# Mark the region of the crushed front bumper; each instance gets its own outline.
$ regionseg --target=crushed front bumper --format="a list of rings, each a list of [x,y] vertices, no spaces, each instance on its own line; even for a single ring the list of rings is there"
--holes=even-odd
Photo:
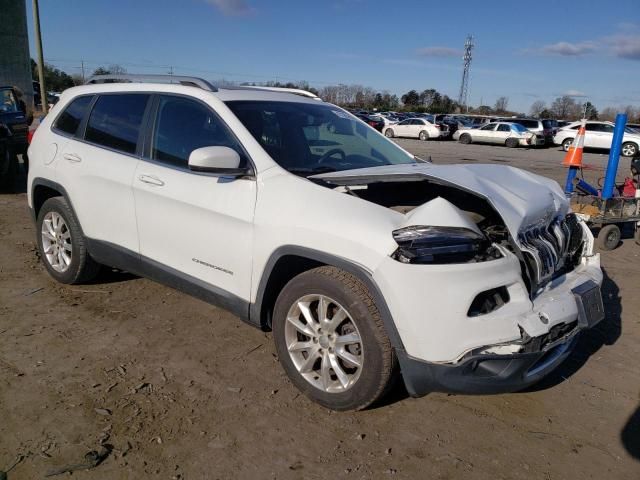
[[[511,392],[521,390],[537,382],[553,370],[569,356],[575,346],[578,332],[569,338],[545,351],[504,355],[488,355],[484,354],[472,356],[456,364],[438,364],[426,362],[410,357],[403,351],[397,351],[406,388],[410,395],[417,397],[432,392],[439,392],[473,394],[490,394]]]

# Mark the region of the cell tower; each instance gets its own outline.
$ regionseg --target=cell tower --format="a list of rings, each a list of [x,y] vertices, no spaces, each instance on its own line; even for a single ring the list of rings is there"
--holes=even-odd
[[[474,47],[473,39],[473,35],[468,35],[464,44],[463,67],[463,74],[459,94],[458,102],[460,106],[465,108],[468,112],[468,95],[469,83],[470,67],[472,59],[472,51]]]

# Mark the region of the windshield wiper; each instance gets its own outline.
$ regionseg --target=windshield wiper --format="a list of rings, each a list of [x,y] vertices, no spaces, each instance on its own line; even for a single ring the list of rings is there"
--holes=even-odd
[[[305,167],[295,168],[287,168],[288,172],[298,175],[310,175],[324,173],[328,173],[337,171],[337,169],[332,167],[326,166],[317,166],[312,168]]]

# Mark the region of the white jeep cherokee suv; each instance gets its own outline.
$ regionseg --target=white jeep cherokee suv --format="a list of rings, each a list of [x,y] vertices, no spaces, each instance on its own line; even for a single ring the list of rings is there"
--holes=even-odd
[[[170,77],[173,84],[161,84],[167,79],[126,76],[113,83],[97,83],[68,89],[35,133],[29,152],[28,202],[37,225],[37,240],[43,262],[52,277],[63,283],[84,282],[95,276],[101,264],[149,277],[227,309],[256,327],[271,329],[281,364],[295,385],[314,401],[335,410],[362,409],[381,397],[399,371],[411,396],[433,391],[487,393],[519,390],[543,378],[570,354],[578,333],[603,319],[600,259],[592,250],[593,235],[570,210],[562,191],[554,181],[510,167],[491,165],[435,165],[421,161],[341,108],[298,93],[246,88],[216,88],[201,79]]]

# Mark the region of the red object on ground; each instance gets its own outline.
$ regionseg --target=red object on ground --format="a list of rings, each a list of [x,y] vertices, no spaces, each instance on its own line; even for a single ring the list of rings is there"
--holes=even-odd
[[[625,197],[635,197],[636,192],[636,188],[637,188],[633,179],[626,176],[625,181],[622,190],[622,196]]]

